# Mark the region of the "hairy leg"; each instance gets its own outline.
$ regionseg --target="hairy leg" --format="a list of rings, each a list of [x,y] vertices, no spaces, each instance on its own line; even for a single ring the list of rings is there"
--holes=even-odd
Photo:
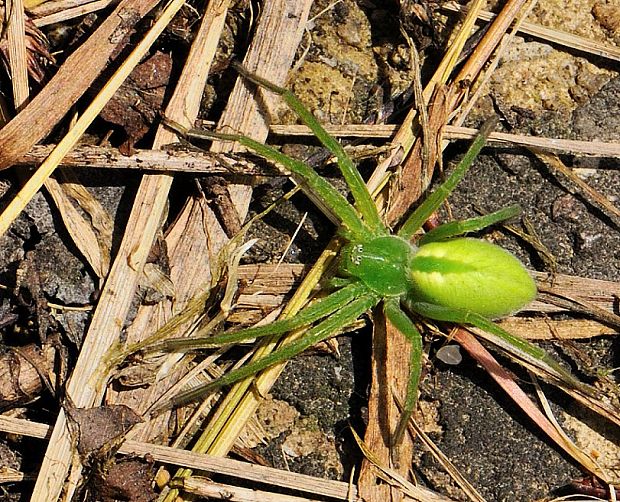
[[[361,282],[354,282],[317,301],[299,312],[294,317],[275,321],[264,326],[252,327],[225,334],[202,338],[183,338],[166,340],[146,349],[148,351],[162,350],[172,352],[184,352],[240,343],[257,338],[285,333],[301,327],[309,325],[316,321],[325,317],[342,308],[347,304],[363,295],[367,290]]]
[[[278,363],[288,360],[312,346],[336,334],[344,327],[354,322],[365,312],[376,305],[380,299],[373,294],[369,293],[352,301],[335,313],[307,331],[298,339],[279,348],[274,352],[263,358],[231,371],[216,380],[177,395],[172,400],[157,407],[151,413],[156,414],[166,409],[190,402],[223,386],[229,385],[252,376],[261,371]]]
[[[444,183],[437,187],[408,218],[399,230],[398,235],[406,239],[410,239],[417,230],[421,228],[424,223],[439,207],[446,199],[462,179],[472,164],[474,160],[486,142],[488,137],[496,123],[496,119],[493,118],[486,121],[480,129],[479,135],[475,138],[469,149],[461,161]]]

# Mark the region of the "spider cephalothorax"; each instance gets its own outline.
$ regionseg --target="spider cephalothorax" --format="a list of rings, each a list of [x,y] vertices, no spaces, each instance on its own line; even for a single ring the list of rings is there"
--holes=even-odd
[[[382,235],[367,242],[359,243],[350,243],[344,246],[341,252],[340,273],[346,276],[359,279],[370,290],[383,297],[398,297],[405,294],[411,289],[413,278],[410,273],[412,261],[416,253],[416,247],[404,239],[398,236]]]

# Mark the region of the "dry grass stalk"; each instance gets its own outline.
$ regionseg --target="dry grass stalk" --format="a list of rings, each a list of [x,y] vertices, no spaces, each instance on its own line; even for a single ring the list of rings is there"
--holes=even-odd
[[[239,278],[248,285],[241,288],[237,303],[247,309],[256,309],[261,316],[266,306],[274,308],[281,305],[285,298],[299,283],[300,278],[308,271],[306,265],[284,264],[276,269],[276,265],[243,265],[238,268]],[[616,301],[617,283],[610,281],[591,279],[563,274],[557,274],[551,277],[547,273],[532,272],[541,287],[558,297],[569,297],[589,306],[586,313],[593,309],[602,310],[613,316]],[[579,339],[612,334],[616,331],[601,320],[583,319],[557,320],[551,321],[547,318],[512,317],[499,322],[509,331],[527,339]],[[568,308],[542,301],[535,301],[528,307],[528,311],[549,314],[567,312]],[[252,320],[252,311],[238,315],[246,322]],[[230,320],[239,322],[242,320],[232,316]]]
[[[7,35],[9,50],[9,62],[15,107],[18,111],[27,102],[29,95],[28,68],[28,60],[26,48],[25,14],[23,0],[11,0],[7,2],[7,13],[9,22],[7,24]]]
[[[183,172],[197,174],[211,174],[230,175],[238,172],[240,176],[248,176],[266,174],[264,168],[259,168],[253,163],[248,160],[232,154],[217,154],[200,151],[179,149],[170,151],[149,149],[137,150],[130,156],[121,154],[117,148],[100,146],[84,145],[78,145],[63,158],[61,165],[65,167],[123,169],[141,170],[146,173],[150,171]],[[50,153],[55,145],[38,145],[18,161],[15,165],[29,165],[41,163]],[[281,175],[274,170],[270,175]]]
[[[221,458],[171,447],[132,440],[128,440],[120,448],[119,453],[129,455],[152,455],[155,461],[195,470],[222,474],[228,476],[264,484],[303,491],[310,494],[344,500],[349,500],[349,494],[355,501],[357,498],[356,489],[343,482],[323,479],[226,458]],[[7,433],[42,439],[49,439],[52,432],[51,426],[27,420],[0,415],[0,431]]]
[[[511,317],[498,323],[502,328],[523,338],[531,340],[586,340],[601,336],[611,336],[617,334],[617,329],[611,327],[606,324],[597,321],[585,319],[553,320],[541,318]]]
[[[620,157],[620,142],[607,142],[596,140],[585,141],[556,138],[535,137],[526,135],[498,132],[494,132],[489,135],[488,143],[493,144],[511,146],[515,145],[536,148],[544,151],[610,157]],[[391,139],[401,126],[385,124],[368,125],[360,124],[347,124],[345,125],[326,125],[325,129],[332,135],[338,137],[381,138]],[[473,139],[478,133],[477,129],[467,127],[451,125],[445,125],[442,131],[444,139]],[[313,136],[307,125],[272,125],[271,129],[273,133],[284,136]],[[391,141],[396,142],[395,138]]]
[[[85,145],[78,145],[63,158],[60,166],[67,167],[121,169],[130,169],[146,171],[164,171],[229,175],[272,175],[279,176],[278,171],[268,172],[245,159],[236,155],[179,149],[171,151],[151,150],[137,150],[134,154],[127,156],[120,153],[117,148]],[[589,141],[535,137],[517,134],[495,132],[490,135],[488,144],[531,147],[547,152],[568,153],[615,158],[620,157],[620,143],[606,142],[595,140]],[[324,128],[332,135],[338,137],[371,138],[392,138],[400,126],[380,124],[374,125],[348,124],[346,125],[328,125]],[[55,145],[36,145],[15,164],[25,165],[40,164],[49,154]],[[447,125],[443,129],[443,139],[473,139],[478,132],[475,128]],[[311,136],[311,131],[304,125],[270,125],[270,131],[281,136]]]
[[[99,304],[95,312],[72,376],[67,385],[67,392],[76,407],[91,407],[102,397],[101,381],[96,372],[109,348],[116,341],[131,301],[139,273],[144,265],[156,231],[159,227],[162,212],[166,202],[167,192],[158,198],[157,180],[149,180],[140,187],[149,195],[138,206],[138,211],[133,212],[128,223],[130,237],[123,240],[117,259],[101,295]],[[61,410],[33,492],[33,500],[56,500],[60,494],[72,457],[71,442],[66,425],[66,416]],[[70,148],[107,101],[142,58],[153,42],[184,3],[178,0],[168,5],[157,21],[100,93],[75,126],[65,141]],[[72,480],[67,490],[69,500],[79,479],[80,466],[76,465],[72,471]],[[49,166],[52,170],[56,159],[51,156]],[[148,244],[141,240],[150,238]],[[138,227],[140,232],[131,233]],[[153,184],[156,190],[149,190]],[[42,166],[44,172],[49,169]],[[134,288],[125,287],[132,284]]]
[[[17,483],[25,481],[32,481],[33,477],[25,474],[12,468],[4,466],[0,468],[0,484]]]
[[[176,298],[175,305],[179,307],[194,294],[197,286],[202,286],[209,278],[208,258],[216,253],[223,240],[213,236],[222,232],[213,228],[216,222],[214,216],[209,217],[210,228],[207,236],[204,232],[204,223],[203,218],[207,210],[202,201],[190,203],[170,231],[167,239],[172,271],[172,278],[176,285]],[[134,341],[137,334],[150,333],[166,320],[161,318],[159,308],[151,309],[143,307],[128,332],[130,341]],[[225,14],[221,4],[212,11],[218,15],[218,23],[204,23],[203,38],[218,40],[219,30],[214,29],[214,25],[221,27]],[[144,438],[160,433],[162,422],[149,424],[135,432]],[[290,30],[280,30],[276,25],[266,28],[273,42],[273,33],[281,33],[283,37],[290,35]],[[295,13],[284,12],[282,18],[297,20],[305,18],[299,12]],[[203,47],[201,51],[197,50],[195,56],[201,60],[208,59]],[[290,65],[290,61],[278,70],[284,79],[287,70]],[[189,60],[186,66],[192,70],[188,75],[195,73],[195,61]],[[148,405],[148,401],[139,403],[139,398],[133,403],[142,408]],[[200,33],[193,47],[202,48]],[[296,45],[290,47],[290,59],[292,59]],[[297,24],[295,30],[301,36],[301,28]],[[179,120],[176,116],[167,113],[168,117]],[[240,428],[240,424],[234,422],[234,427]],[[201,281],[195,284],[191,279]],[[197,246],[202,246],[200,251]]]
[[[296,496],[236,486],[228,484],[216,483],[205,477],[191,476],[180,480],[178,488],[191,495],[226,500],[232,502],[320,502],[319,500]]]
[[[514,37],[522,25],[525,19],[530,13],[539,0],[530,0],[524,4],[506,32],[502,34],[501,39],[494,50],[488,57],[491,58],[482,71],[477,72],[475,85],[471,86],[455,111],[451,121],[454,126],[462,126],[477,102],[487,89],[492,76],[499,65],[508,49],[514,42]]]
[[[531,35],[535,37],[540,38],[544,41],[560,45],[568,48],[585,52],[597,56],[616,61],[620,61],[620,49],[616,47],[575,35],[556,29],[542,26],[535,23],[523,22],[518,31],[521,33]],[[446,3],[441,6],[444,11],[463,12],[467,9],[455,3]],[[487,11],[481,11],[478,18],[483,21],[492,21],[497,15]]]
[[[245,66],[255,71],[268,74],[270,79],[281,83],[285,80],[303,31],[311,2],[304,2],[293,5],[288,2],[271,2],[268,9],[262,12],[260,21],[249,52],[244,62]],[[253,393],[246,393],[249,383],[234,386],[216,412],[216,419],[207,426],[208,433],[199,439],[196,449],[216,455],[223,455],[228,452],[247,420],[252,416],[259,401]],[[250,92],[243,81],[239,79],[218,126],[247,133],[258,139],[266,138],[268,129],[263,112],[259,109],[252,92]],[[215,217],[209,212],[207,218],[209,241],[209,251],[212,257],[220,250],[226,238]],[[229,186],[228,189],[239,212],[244,216],[250,197],[249,188],[241,186]],[[265,103],[276,98],[265,94]],[[222,146],[214,145],[213,150],[221,152]],[[166,498],[172,501],[172,495]],[[266,393],[272,383],[265,389]]]
[[[70,20],[76,18],[84,16],[90,13],[96,12],[116,3],[118,3],[118,0],[100,0],[98,1],[90,2],[77,6],[60,10],[57,12],[42,16],[35,19],[34,23],[37,27],[41,27]],[[51,2],[46,2],[43,6],[48,5],[46,4]],[[59,2],[53,2],[54,3],[61,3]]]
[[[556,155],[538,151],[532,149],[533,153],[554,172],[558,172],[565,176],[569,180],[571,184],[577,186],[577,191],[587,199],[591,203],[598,207],[613,221],[618,225],[620,224],[620,209],[614,206],[611,201],[590,186],[584,181],[572,170],[565,166],[563,162]]]
[[[112,234],[112,226],[111,219],[103,208],[83,186],[67,184],[63,186],[73,192],[73,197],[53,178],[43,179],[44,185],[54,201],[61,214],[62,219],[75,244],[99,278],[103,278],[109,269]],[[27,102],[29,90],[28,83],[28,66],[25,44],[23,4],[20,0],[11,3],[11,20],[8,39],[11,58],[12,82],[14,90],[15,109],[19,110]],[[23,204],[27,203],[38,189],[34,183],[29,193],[20,192],[14,214],[9,211],[3,214],[6,224],[10,225],[12,218],[16,217]],[[74,199],[90,215],[90,222],[74,207]],[[57,146],[49,151],[49,155],[59,150]],[[45,162],[46,157],[40,160]]]
[[[566,274],[559,274],[551,275],[546,273],[534,272],[533,274],[539,284],[539,288],[547,290],[551,294],[561,297],[575,298],[594,305],[612,313],[614,312],[618,286],[616,282],[602,280],[585,278]],[[545,312],[562,312],[564,309],[547,304],[541,306],[538,302],[534,302],[534,305],[537,310]]]
[[[29,9],[30,13],[34,16],[38,18],[71,9],[76,7],[85,6],[95,2],[91,0],[51,0],[38,5]]]
[[[354,437],[364,456],[365,460],[369,465],[368,469],[375,471],[375,477],[383,480],[394,489],[394,493],[402,500],[413,500],[417,502],[453,502],[453,500],[441,494],[432,491],[422,486],[419,486],[409,480],[408,473],[402,474],[393,468],[387,467],[366,443],[353,431]],[[362,500],[368,500],[362,494]],[[386,500],[394,500],[392,499],[383,499]]]
[[[489,141],[491,144],[496,143],[500,145],[516,145],[535,148],[540,150],[561,153],[573,153],[578,154],[608,157],[620,157],[620,143],[605,142],[596,140],[588,141],[548,138],[535,137],[517,134],[502,133],[498,132],[490,135]],[[446,126],[445,131],[446,138],[457,139],[470,139],[474,137],[476,133],[475,129],[464,127]]]
[[[478,502],[485,502],[485,500],[474,487],[460,472],[457,468],[450,460],[437,446],[432,440],[418,424],[414,419],[409,422],[410,433],[418,437],[435,459],[452,478],[471,501]]]

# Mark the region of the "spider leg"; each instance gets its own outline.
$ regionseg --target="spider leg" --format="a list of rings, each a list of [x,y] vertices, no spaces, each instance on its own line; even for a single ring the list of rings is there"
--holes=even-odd
[[[424,244],[443,240],[470,232],[474,232],[485,228],[518,215],[520,212],[520,206],[516,205],[512,205],[492,213],[481,216],[459,221],[454,221],[443,224],[424,234],[418,242],[420,246]]]
[[[339,142],[326,131],[317,119],[313,115],[290,90],[278,86],[250,72],[240,64],[233,63],[234,68],[245,78],[259,86],[263,87],[281,96],[287,104],[310,129],[323,145],[336,156],[339,168],[342,173],[355,201],[356,206],[365,221],[373,232],[386,233],[386,229],[382,222],[374,202],[358,170]]]
[[[478,135],[472,143],[469,149],[461,161],[444,183],[437,187],[420,205],[409,217],[401,227],[398,233],[398,235],[408,240],[439,207],[446,199],[462,179],[479,153],[496,124],[496,119],[493,117],[485,122],[480,129]]]
[[[307,165],[299,160],[288,157],[272,147],[263,144],[243,135],[219,133],[195,129],[189,129],[178,123],[164,118],[164,124],[182,137],[213,140],[218,139],[237,142],[264,158],[279,164],[302,180],[314,193],[320,199],[328,206],[342,223],[342,225],[350,231],[356,240],[367,240],[373,235],[354,207],[328,182]]]
[[[422,336],[407,314],[401,308],[399,299],[391,298],[385,300],[383,306],[385,315],[390,322],[408,339],[411,344],[411,351],[410,372],[406,396],[400,419],[392,437],[392,446],[396,446],[400,444],[407,427],[410,418],[414,411],[417,402],[418,388],[422,366]]]
[[[520,337],[511,334],[490,320],[474,312],[443,307],[428,303],[408,301],[405,305],[413,311],[423,316],[439,321],[472,325],[483,331],[485,339],[520,360],[542,370],[553,378],[557,383],[561,383],[580,390],[588,395],[595,395],[595,389],[581,382],[541,348]]]
[[[315,302],[302,310],[293,317],[285,319],[278,320],[264,326],[252,327],[234,332],[216,336],[197,338],[187,338],[167,340],[157,344],[147,350],[162,350],[172,352],[183,352],[207,348],[212,348],[239,343],[257,338],[285,333],[310,324],[331,314],[341,308],[352,300],[360,297],[367,289],[361,282],[356,281]]]
[[[380,298],[370,291],[363,295],[353,300],[335,313],[307,331],[302,337],[283,346],[266,356],[237,369],[231,371],[216,380],[181,393],[162,405],[153,410],[151,414],[156,414],[166,409],[190,402],[223,386],[229,385],[254,375],[260,371],[296,356],[310,347],[332,336],[342,328],[354,322],[362,314],[373,307],[379,302]]]

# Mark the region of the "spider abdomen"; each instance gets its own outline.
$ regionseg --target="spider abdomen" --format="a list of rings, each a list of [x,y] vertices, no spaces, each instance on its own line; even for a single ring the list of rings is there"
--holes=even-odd
[[[343,247],[341,256],[340,271],[343,275],[355,277],[362,281],[369,289],[382,296],[400,296],[406,294],[411,289],[411,278],[409,272],[411,260],[415,254],[416,248],[403,238],[396,236],[381,236],[366,242],[352,242]]]
[[[411,275],[413,279],[412,296],[413,301],[429,303],[457,309],[471,311],[490,318],[498,318],[517,311],[533,300],[536,295],[536,286],[522,263],[510,253],[500,247],[485,241],[471,238],[460,238],[431,243],[421,246],[411,262]]]

